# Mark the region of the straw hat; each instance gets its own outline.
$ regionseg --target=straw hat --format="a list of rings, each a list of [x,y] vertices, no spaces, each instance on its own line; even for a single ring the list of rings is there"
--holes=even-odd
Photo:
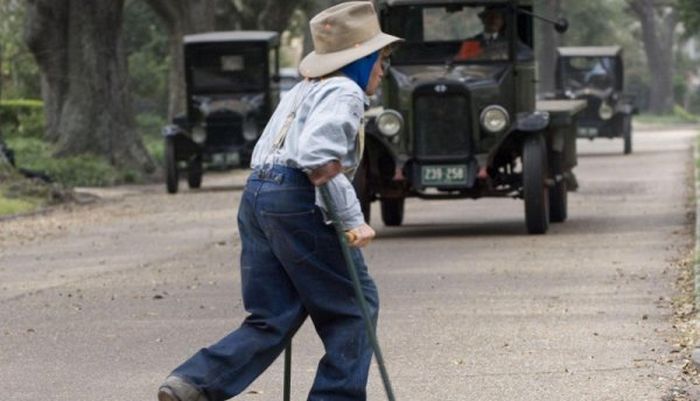
[[[348,1],[329,8],[321,12],[310,20],[310,27],[315,49],[302,60],[299,66],[299,70],[302,76],[309,78],[317,78],[333,72],[355,61],[402,39],[381,32],[377,16],[372,3],[368,1]]]

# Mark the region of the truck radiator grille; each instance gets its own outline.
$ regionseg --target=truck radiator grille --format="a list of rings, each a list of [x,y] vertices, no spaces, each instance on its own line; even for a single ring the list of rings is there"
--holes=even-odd
[[[417,96],[414,101],[414,117],[415,149],[417,157],[466,157],[472,153],[469,131],[470,123],[468,102],[465,96],[458,94],[453,95],[449,94],[440,96],[428,95]]]
[[[243,116],[239,113],[228,111],[219,111],[209,115],[206,120],[207,142],[207,147],[214,151],[224,151],[233,149],[244,145],[245,141],[243,135]]]

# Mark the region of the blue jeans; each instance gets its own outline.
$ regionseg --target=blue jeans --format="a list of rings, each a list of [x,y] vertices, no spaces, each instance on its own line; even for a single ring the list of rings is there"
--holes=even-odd
[[[333,227],[324,223],[321,211],[315,204],[315,189],[303,171],[286,167],[274,166],[266,170],[255,170],[249,178],[239,207],[238,222],[242,243],[241,266],[242,294],[247,316],[240,327],[210,347],[202,349],[173,372],[198,388],[212,401],[224,400],[239,394],[279,356],[308,315],[324,345],[325,354],[319,363],[314,383],[308,397],[308,401],[366,401],[366,385],[372,351],[359,306],[356,302],[351,280],[341,252],[339,241]],[[351,252],[376,326],[378,307],[377,289],[368,272],[360,251],[354,247]]]

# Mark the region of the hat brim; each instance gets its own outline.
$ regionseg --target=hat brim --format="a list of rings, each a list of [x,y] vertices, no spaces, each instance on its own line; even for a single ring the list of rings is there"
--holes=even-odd
[[[307,78],[318,78],[329,74],[361,58],[371,54],[391,44],[404,41],[401,38],[381,32],[370,40],[344,50],[332,53],[318,54],[314,51],[308,54],[301,62],[299,66],[299,71],[301,75]]]

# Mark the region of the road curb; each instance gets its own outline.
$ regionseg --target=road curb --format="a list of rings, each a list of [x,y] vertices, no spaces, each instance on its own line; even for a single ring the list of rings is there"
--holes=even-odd
[[[694,191],[695,199],[695,240],[694,263],[693,271],[694,273],[694,296],[696,309],[700,309],[700,201],[700,168],[698,165],[698,160],[700,160],[700,149],[698,144],[699,136],[694,139],[693,150]]]
[[[695,137],[693,145],[693,168],[694,174],[693,178],[694,182],[695,208],[695,238],[694,261],[693,267],[694,281],[694,293],[695,309],[700,311],[700,200],[700,168],[697,163],[700,159],[700,147],[698,143],[700,139],[700,135]],[[691,356],[693,363],[696,368],[700,369],[700,344],[696,344]]]

